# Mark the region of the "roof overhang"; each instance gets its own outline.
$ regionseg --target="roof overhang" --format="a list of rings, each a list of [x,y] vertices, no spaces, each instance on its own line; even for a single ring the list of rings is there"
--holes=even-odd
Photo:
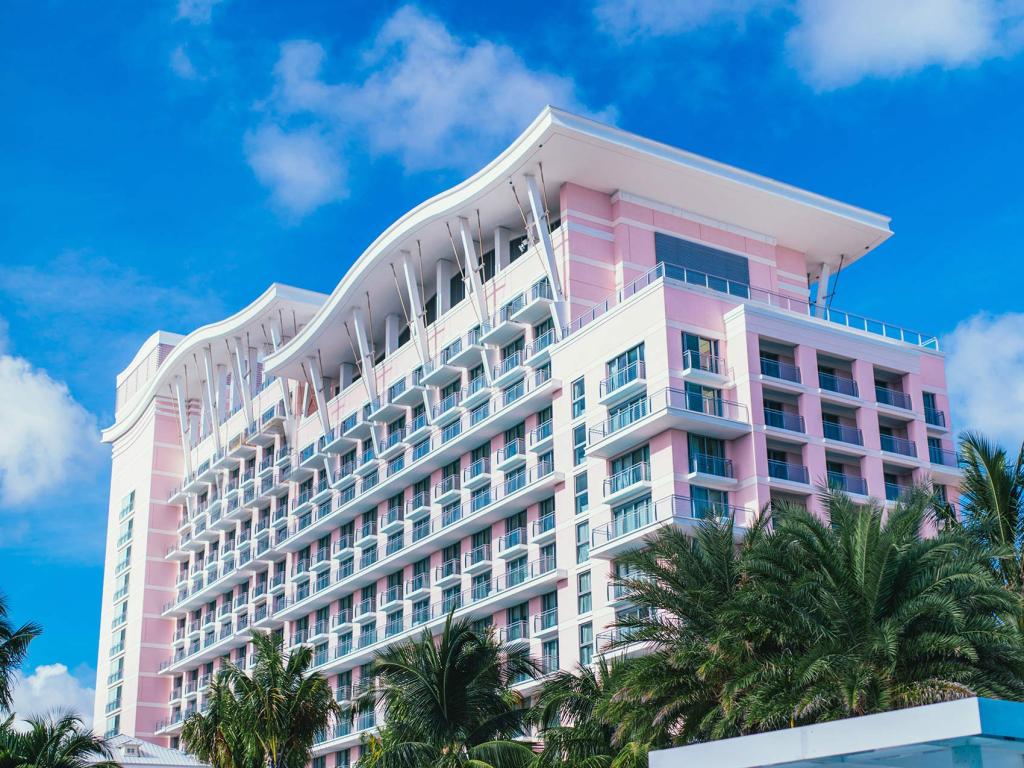
[[[102,441],[112,442],[125,434],[144,412],[154,397],[161,393],[170,397],[175,377],[182,376],[190,397],[198,395],[204,376],[201,351],[209,346],[215,364],[230,366],[229,338],[249,336],[251,347],[269,342],[269,322],[276,319],[281,323],[287,336],[294,336],[311,320],[326,298],[323,294],[290,286],[274,283],[255,300],[240,311],[226,318],[201,327],[185,336],[158,331],[147,339],[126,372],[130,370],[159,343],[176,343],[155,374],[140,391],[133,394],[112,425],[102,431]],[[118,378],[119,383],[125,376],[123,372]]]
[[[483,231],[509,223],[513,209],[509,182],[542,166],[549,199],[553,199],[562,183],[569,181],[609,194],[625,192],[717,222],[761,234],[784,246],[806,254],[810,272],[827,261],[834,269],[851,263],[892,235],[888,218],[579,116],[549,107],[503,152],[472,177],[416,206],[388,227],[358,257],[317,314],[294,341],[267,359],[268,369],[278,375],[299,376],[299,362],[319,348],[325,360],[352,355],[338,328],[368,292],[372,296],[395,294],[390,266],[402,250],[436,259],[452,257],[445,223],[465,215],[475,226],[478,213]],[[431,262],[424,273],[429,283]]]
[[[942,768],[967,765],[989,768],[1021,765],[1024,760],[1024,703],[977,698],[961,700],[911,708],[878,714],[651,752],[649,758],[650,768],[680,768],[705,765],[717,768],[755,768],[761,766],[788,768],[848,764],[894,768]]]

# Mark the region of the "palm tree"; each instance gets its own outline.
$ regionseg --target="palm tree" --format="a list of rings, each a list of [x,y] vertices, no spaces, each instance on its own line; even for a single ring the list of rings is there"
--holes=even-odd
[[[612,697],[622,717],[614,720],[627,730],[630,717],[638,713],[650,718],[650,741],[658,743],[700,741],[736,735],[742,731],[736,713],[725,705],[724,688],[736,676],[752,665],[756,648],[747,641],[743,617],[735,609],[744,586],[743,561],[766,534],[767,516],[762,514],[742,536],[738,548],[733,520],[706,519],[693,536],[669,527],[642,549],[627,553],[618,559],[629,575],[616,582],[631,594],[631,602],[639,609],[626,613],[618,619],[619,645],[643,644],[648,652],[628,661],[619,673],[619,689]],[[760,645],[774,645],[761,637]]]
[[[320,673],[308,673],[312,660],[312,648],[302,645],[285,655],[280,636],[255,632],[251,636],[254,648],[255,662],[251,675],[231,664],[225,666],[210,687],[208,711],[190,716],[184,725],[182,736],[186,748],[218,768],[238,768],[264,765],[268,768],[304,768],[311,758],[311,749],[317,736],[340,711],[328,681]]]
[[[383,707],[386,723],[379,736],[371,739],[359,764],[364,768],[520,768],[533,762],[535,755],[528,745],[513,739],[525,733],[527,711],[521,696],[511,688],[518,679],[535,675],[538,669],[525,648],[502,647],[489,632],[475,632],[466,620],[455,621],[450,613],[438,640],[426,629],[420,637],[380,651],[372,664],[376,682],[357,706],[362,709]]]
[[[1021,550],[1024,539],[1024,444],[1012,461],[1005,451],[978,433],[968,432],[961,437],[960,444],[964,474],[961,486],[963,505],[962,524],[965,532],[980,545],[991,549],[994,553],[997,573],[1004,584],[1024,599],[1024,555]]]
[[[42,632],[41,627],[34,623],[27,623],[15,628],[8,619],[8,611],[5,597],[0,593],[0,712],[9,711],[12,704],[12,688],[14,677],[26,656],[30,642]]]
[[[81,718],[66,712],[57,712],[46,718],[29,718],[27,731],[16,731],[13,727],[13,716],[4,723],[0,723],[0,768],[120,768],[106,740],[93,735],[91,731],[84,728]]]
[[[773,509],[773,529],[744,557],[743,570],[748,583],[737,606],[751,629],[745,641],[774,635],[783,641],[775,652],[765,655],[726,686],[726,701],[742,713],[744,729],[761,730],[872,713],[971,696],[986,696],[1017,700],[1024,698],[1024,648],[1018,624],[1021,603],[992,576],[988,554],[955,528],[929,538],[921,534],[934,511],[934,499],[928,488],[916,488],[887,512],[875,502],[859,506],[841,492],[823,490],[821,496],[829,520],[823,520],[801,507],[782,504]]]
[[[648,751],[655,746],[669,746],[667,742],[657,745],[652,741],[655,735],[650,725],[653,719],[645,708],[636,709],[631,702],[626,712],[614,698],[619,689],[619,673],[624,668],[622,663],[610,663],[602,658],[596,665],[578,667],[576,671],[560,670],[545,680],[530,719],[539,726],[544,747],[537,761],[537,768],[646,768]]]

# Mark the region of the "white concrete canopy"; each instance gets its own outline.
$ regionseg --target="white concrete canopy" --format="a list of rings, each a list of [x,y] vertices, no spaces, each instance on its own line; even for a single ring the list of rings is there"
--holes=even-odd
[[[1021,768],[1024,764],[1024,703],[977,698],[961,700],[705,743],[651,752],[649,762],[650,768],[693,768],[700,765],[718,768],[755,768],[761,766],[778,766],[786,768],[808,768],[812,766],[848,765],[896,768]]]

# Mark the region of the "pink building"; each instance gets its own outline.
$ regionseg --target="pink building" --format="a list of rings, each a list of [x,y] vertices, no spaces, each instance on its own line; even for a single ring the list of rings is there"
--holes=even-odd
[[[369,245],[329,297],[275,285],[241,313],[182,337],[158,332],[118,379],[117,421],[104,434],[114,453],[96,717],[107,729],[175,747],[183,718],[204,705],[204,684],[225,659],[246,665],[251,629],[281,631],[287,644],[307,643],[342,701],[354,696],[377,649],[442,624],[448,610],[494,628],[503,641],[527,644],[546,671],[592,661],[602,653],[616,615],[632,608],[611,586],[618,556],[664,526],[688,528],[706,516],[732,515],[741,525],[772,499],[789,498],[816,508],[815,489],[829,482],[858,498],[895,499],[911,483],[928,480],[954,498],[959,480],[949,426],[943,357],[934,338],[827,307],[828,280],[891,236],[887,218],[549,108],[508,149],[473,177],[406,213]],[[317,747],[317,764],[347,766],[374,717],[334,726]]]

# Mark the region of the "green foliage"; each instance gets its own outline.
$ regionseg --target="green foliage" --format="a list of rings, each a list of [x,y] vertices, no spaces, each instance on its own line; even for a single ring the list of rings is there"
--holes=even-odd
[[[8,619],[8,611],[5,598],[0,593],[0,713],[9,711],[12,703],[12,684],[15,674],[26,657],[30,642],[42,632],[41,627],[34,623],[28,623],[16,628]]]
[[[195,713],[183,725],[182,741],[186,749],[216,768],[304,768],[311,758],[311,749],[317,734],[324,731],[333,717],[342,716],[328,681],[320,673],[308,673],[312,660],[312,649],[302,645],[285,655],[280,637],[254,632],[252,638],[256,662],[250,674],[230,664],[219,672],[209,689],[209,706],[206,713]]]
[[[0,768],[119,768],[106,741],[95,736],[83,726],[81,719],[69,713],[58,712],[47,718],[28,718],[28,730],[16,731],[13,727],[13,717],[0,724]]]
[[[528,745],[514,739],[524,735],[527,711],[520,695],[511,688],[519,678],[535,676],[537,669],[525,648],[507,648],[496,642],[490,632],[476,633],[466,621],[456,621],[449,615],[442,633],[436,640],[427,629],[418,637],[379,652],[372,667],[376,683],[358,704],[359,708],[383,708],[386,723],[379,736],[371,739],[359,764],[363,768],[523,768],[533,762],[535,755]]]
[[[559,673],[546,681],[533,715],[545,739],[537,768],[621,768],[643,764],[650,749],[746,734],[971,696],[1024,700],[1024,646],[1020,630],[1021,603],[1005,565],[1009,543],[1021,540],[988,521],[984,538],[965,525],[944,525],[933,535],[945,509],[926,488],[918,488],[891,507],[855,504],[844,493],[822,490],[825,520],[800,507],[782,504],[764,512],[748,530],[736,529],[730,521],[705,520],[694,534],[667,528],[642,548],[619,559],[631,575],[619,581],[639,609],[619,618],[620,647],[643,647],[645,653],[571,673]],[[1020,489],[1006,478],[990,483],[989,499],[1001,499],[991,507],[1020,513]]]

